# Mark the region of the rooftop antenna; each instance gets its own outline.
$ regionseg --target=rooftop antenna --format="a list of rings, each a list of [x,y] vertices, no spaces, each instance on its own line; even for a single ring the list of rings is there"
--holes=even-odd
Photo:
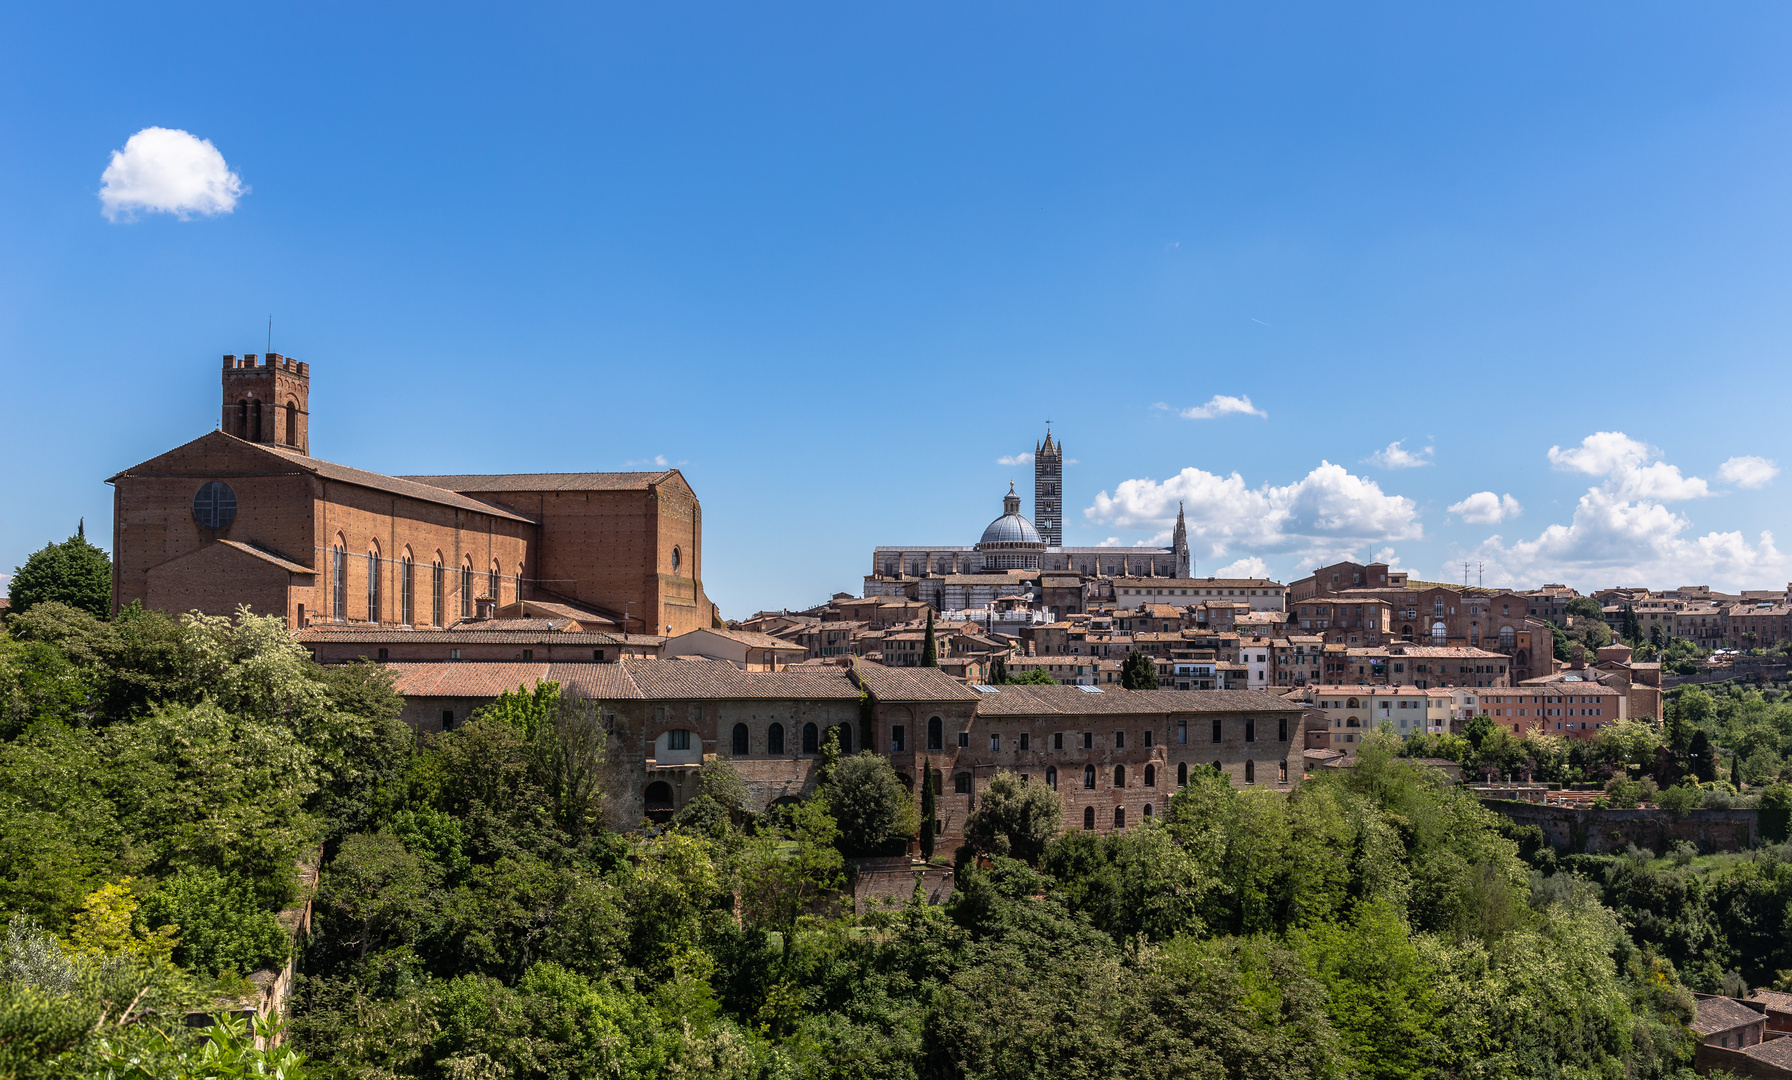
[[[1467,586],[1470,563],[1466,560],[1462,563],[1464,571],[1464,587],[1466,591]]]
[[[268,319],[267,338],[267,351],[271,354],[271,331],[272,317],[271,313]]]
[[[1484,572],[1485,564],[1483,560],[1477,563],[1477,587],[1484,587]]]

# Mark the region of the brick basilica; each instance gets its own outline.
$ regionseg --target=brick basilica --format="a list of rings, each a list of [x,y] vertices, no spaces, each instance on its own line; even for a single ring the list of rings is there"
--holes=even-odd
[[[679,470],[393,477],[324,461],[309,453],[309,365],[271,353],[224,356],[220,429],[114,475],[113,609],[138,601],[154,609],[229,614],[245,602],[258,614],[279,614],[294,629],[323,623],[374,628],[436,628],[528,601],[548,602],[579,613],[587,625],[610,623],[624,633],[676,635],[716,624],[716,614],[702,587],[701,504]]]

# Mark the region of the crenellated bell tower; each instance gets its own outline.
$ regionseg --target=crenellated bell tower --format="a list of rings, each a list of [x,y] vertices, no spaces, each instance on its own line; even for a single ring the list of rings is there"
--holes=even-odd
[[[284,447],[309,457],[308,430],[309,365],[271,352],[260,363],[256,354],[223,355],[221,431],[250,442]]]

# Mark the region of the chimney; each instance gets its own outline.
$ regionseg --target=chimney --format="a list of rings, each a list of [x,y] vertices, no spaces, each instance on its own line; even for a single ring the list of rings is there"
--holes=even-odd
[[[493,618],[496,606],[495,598],[488,596],[480,596],[475,599],[475,620],[480,621],[487,621]]]

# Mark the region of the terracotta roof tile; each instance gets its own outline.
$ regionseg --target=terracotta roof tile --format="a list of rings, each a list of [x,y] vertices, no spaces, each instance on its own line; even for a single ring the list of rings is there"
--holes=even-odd
[[[861,661],[854,665],[853,671],[860,684],[876,698],[886,702],[917,701],[928,702],[977,700],[979,696],[942,671],[928,668],[896,669]]]
[[[795,668],[777,672],[741,671],[729,663],[692,658],[687,662],[629,658],[620,662],[642,697],[650,699],[689,699],[730,698],[753,699],[858,699],[859,691],[848,678],[843,668]]]
[[[1192,691],[1158,690],[1131,691],[1103,685],[1099,694],[1070,686],[1008,686],[1001,686],[996,694],[980,694],[979,715],[1000,716],[1051,715],[1129,715],[1146,714],[1267,712],[1284,713],[1301,711],[1300,707],[1270,693],[1243,690],[1206,690]]]
[[[407,476],[401,479],[453,492],[510,493],[549,491],[586,491],[645,490],[678,473],[676,469],[650,472],[607,472],[464,475]]]
[[[1696,1000],[1696,1015],[1689,1027],[1700,1035],[1705,1036],[1763,1020],[1763,1014],[1732,998],[1719,996],[1699,996]]]

